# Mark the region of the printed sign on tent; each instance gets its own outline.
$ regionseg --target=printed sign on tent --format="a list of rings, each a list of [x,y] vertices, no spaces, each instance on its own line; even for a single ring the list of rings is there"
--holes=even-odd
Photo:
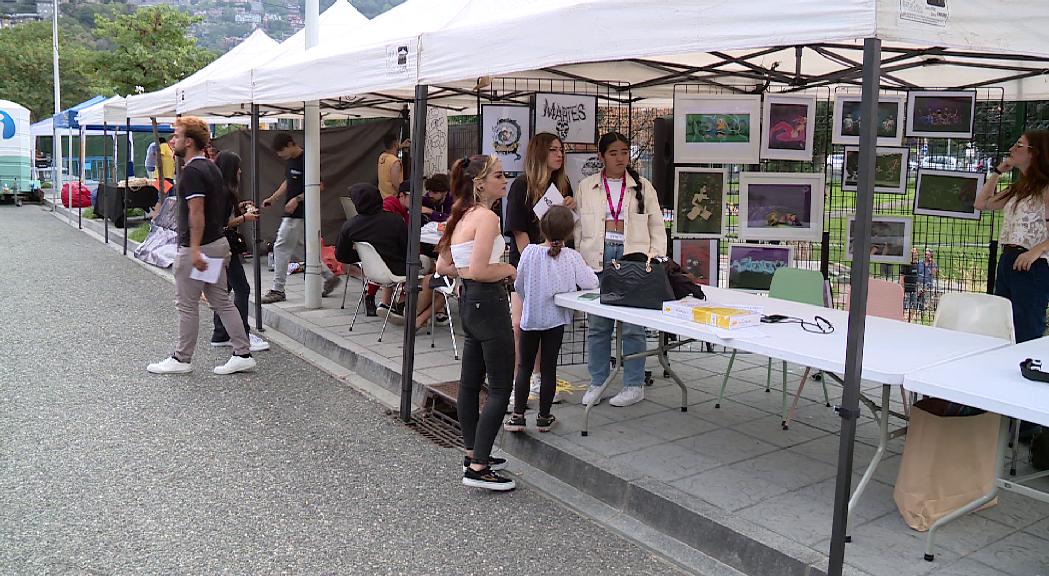
[[[596,140],[596,118],[597,100],[596,96],[587,96],[563,94],[539,93],[536,97],[535,122],[535,133],[548,132],[556,135],[565,143],[595,144]]]
[[[524,156],[530,140],[529,124],[530,110],[527,106],[509,106],[483,105],[482,110],[481,153],[487,155],[497,155],[502,164],[503,171],[509,173],[521,173],[524,169]]]

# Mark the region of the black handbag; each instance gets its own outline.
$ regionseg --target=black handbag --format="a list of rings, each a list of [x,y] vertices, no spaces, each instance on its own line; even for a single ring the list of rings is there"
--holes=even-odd
[[[235,229],[226,228],[224,230],[224,234],[229,244],[231,255],[241,255],[248,252],[248,246],[242,235]]]
[[[643,254],[627,254],[620,260],[613,260],[610,266],[603,270],[600,281],[600,300],[602,304],[658,310],[662,309],[663,302],[675,299],[663,262],[649,258]]]

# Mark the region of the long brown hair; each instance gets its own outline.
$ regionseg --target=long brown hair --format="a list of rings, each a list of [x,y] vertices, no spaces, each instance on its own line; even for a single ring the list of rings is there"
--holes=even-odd
[[[437,247],[437,252],[441,253],[450,247],[453,231],[465,214],[478,205],[480,198],[477,192],[477,183],[485,178],[497,160],[497,156],[477,155],[472,155],[459,160],[453,165],[451,176],[451,191],[455,199],[441,239]]]
[[[1021,177],[1004,192],[1003,198],[1013,198],[1019,202],[1029,197],[1041,195],[1049,186],[1049,131],[1043,130],[1032,130],[1024,133],[1023,137],[1027,139],[1032,160],[1030,165],[1025,172],[1021,172]]]
[[[552,182],[563,195],[568,191],[569,183],[564,162],[558,170],[552,172],[547,165],[548,150],[554,142],[561,144],[563,150],[563,143],[559,137],[549,132],[540,132],[531,138],[525,155],[524,170],[527,183],[528,206],[532,206],[543,196]]]
[[[575,226],[573,212],[568,208],[562,205],[556,205],[549,208],[540,221],[541,234],[552,244],[548,252],[549,257],[557,258],[566,240],[572,237]]]

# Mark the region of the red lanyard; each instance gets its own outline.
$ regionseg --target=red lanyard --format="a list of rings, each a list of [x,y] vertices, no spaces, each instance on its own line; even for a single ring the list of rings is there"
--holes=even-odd
[[[612,203],[611,194],[607,179],[603,171],[602,174],[602,182],[605,189],[608,206],[614,222],[619,222],[619,217],[622,212],[623,203],[625,195],[626,185],[625,175],[623,176],[620,195],[617,208],[614,208]]]

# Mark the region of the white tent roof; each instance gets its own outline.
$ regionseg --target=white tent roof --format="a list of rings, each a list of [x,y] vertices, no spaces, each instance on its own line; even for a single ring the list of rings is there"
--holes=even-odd
[[[128,118],[127,99],[120,96],[115,96],[84,109],[77,113],[77,122],[83,126],[100,126],[106,123],[116,128],[124,125]],[[210,124],[246,124],[250,122],[249,118],[203,117],[204,121]],[[151,124],[151,118],[145,117],[130,117],[131,125],[147,125]],[[169,124],[175,121],[175,115],[155,118],[159,124]],[[263,119],[261,123],[269,123],[273,120]]]
[[[245,40],[203,68],[175,84],[154,92],[129,96],[126,111],[134,117],[174,116],[180,100],[188,96],[196,97],[197,92],[203,92],[207,98],[210,78],[227,75],[234,71],[245,69],[257,63],[270,54],[277,47],[277,43],[258,28]],[[243,88],[233,85],[223,85],[221,89],[235,92]]]
[[[470,90],[479,77],[500,75],[625,81],[633,97],[666,98],[672,94],[672,83],[770,81],[787,87],[801,79],[805,85],[824,86],[859,84],[861,39],[874,36],[883,39],[883,85],[891,88],[1000,86],[1006,99],[1049,99],[1049,39],[1043,32],[1049,20],[1049,2],[1018,3],[999,0],[978,3],[947,0],[945,8],[895,0],[791,0],[787,11],[782,0],[723,1],[719,0],[412,0],[376,18],[366,31],[336,45],[327,45],[269,67],[256,83],[255,96],[257,102],[321,99],[374,92],[408,98],[407,90],[418,83]],[[397,65],[397,49],[408,49],[407,63]],[[795,46],[805,46],[797,69]]]
[[[253,86],[259,70],[266,64],[295,60],[305,52],[305,28],[267,52],[264,57],[256,58],[248,65],[226,69],[222,73],[210,76],[200,92],[204,95],[188,95],[178,102],[178,113],[206,113],[220,115],[244,114],[253,100]],[[346,0],[336,0],[334,4],[321,14],[318,21],[318,46],[334,46],[345,43],[370,22]],[[276,100],[273,104],[286,103],[289,107],[300,108],[303,101],[300,97],[287,100]],[[280,85],[286,80],[277,76],[270,81]]]

